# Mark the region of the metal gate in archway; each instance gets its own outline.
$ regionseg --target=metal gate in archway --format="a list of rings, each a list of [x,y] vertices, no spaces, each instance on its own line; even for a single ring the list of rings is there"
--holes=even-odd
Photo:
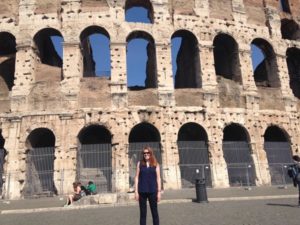
[[[78,159],[77,170],[77,178],[83,185],[87,185],[89,181],[93,181],[97,188],[97,192],[99,193],[112,192],[112,157],[111,144],[85,144],[80,146],[77,159]]]
[[[288,142],[265,142],[264,144],[264,148],[267,154],[270,175],[271,177],[271,184],[274,185],[283,185],[292,183],[292,179],[287,175],[287,171],[288,165],[292,164],[293,163],[291,150],[290,145]]]
[[[239,141],[223,141],[223,152],[225,160],[227,164],[228,173],[229,181],[230,186],[255,186],[255,177],[256,179],[255,171],[255,167],[250,152],[249,144],[247,142]]]
[[[212,187],[211,172],[208,153],[208,147],[205,141],[179,141],[177,142],[179,154],[179,164],[181,175],[181,184],[183,188],[187,188],[194,187],[196,179],[200,178],[204,178],[206,182],[206,186]]]
[[[0,149],[0,196],[2,195],[3,181],[3,171],[4,163],[5,151],[4,149]]]
[[[144,148],[148,146],[151,147],[157,160],[160,165],[161,179],[163,185],[162,161],[161,152],[160,142],[136,142],[134,143],[129,143],[128,151],[129,167],[129,184],[131,189],[135,188],[134,187],[134,180],[136,173],[136,168],[138,161],[142,159],[142,155],[141,154]]]
[[[40,148],[34,148],[29,151],[27,157],[26,166],[27,164],[26,173],[26,178],[25,185],[23,193],[24,193],[24,197],[29,197],[43,195],[51,196],[57,193],[53,178],[54,166],[54,158],[55,160],[54,151],[54,147],[44,147]]]

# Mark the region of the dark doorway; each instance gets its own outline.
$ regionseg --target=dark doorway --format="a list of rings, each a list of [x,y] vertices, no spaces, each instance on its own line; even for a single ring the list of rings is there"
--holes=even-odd
[[[249,139],[245,129],[241,126],[237,124],[233,124],[226,126],[223,132],[223,152],[225,160],[227,164],[228,173],[229,181],[230,186],[255,186],[255,178],[256,180],[255,168],[251,154],[251,150],[249,144]]]
[[[163,184],[162,163],[161,151],[160,136],[159,131],[152,125],[148,123],[140,123],[132,128],[129,137],[128,157],[129,163],[129,181],[130,189],[133,189],[134,185],[134,179],[136,172],[136,166],[138,161],[142,159],[142,157],[141,153],[145,147],[149,146],[150,147],[151,147],[157,160],[160,165],[161,174],[162,182]]]
[[[53,178],[54,170],[54,163],[55,157],[54,153],[55,149],[55,137],[53,133],[49,129],[45,128],[37,128],[31,132],[27,138],[26,143],[27,149],[27,153],[26,166],[27,164],[26,172],[26,176],[25,185],[23,191],[24,197],[47,196],[52,196],[53,194],[57,194],[57,190],[55,186]]]
[[[282,131],[279,127],[275,126],[269,126],[265,132],[264,137],[264,148],[266,152],[267,156],[272,185],[285,185],[292,182],[291,178],[288,177],[287,172],[287,166],[293,163],[292,156],[291,148],[286,133]]]
[[[178,137],[177,142],[179,154],[179,164],[181,175],[181,182],[182,188],[189,188],[194,187],[196,179],[205,179],[207,186],[212,186],[210,164],[209,160],[208,143],[207,145],[208,140],[206,132],[201,126],[195,123],[188,123],[183,125],[180,129],[178,133]]]
[[[293,47],[292,48],[288,48],[286,53],[287,59],[286,57],[288,69],[290,81],[290,87],[292,90],[294,95],[298,98],[300,98],[300,49]]]
[[[105,127],[98,125],[91,125],[87,127],[82,129],[78,136],[79,144],[78,148],[77,165],[77,179],[82,182],[83,185],[87,185],[89,181],[93,181],[97,187],[97,192],[101,193],[106,192],[113,192],[112,183],[112,162],[111,139],[111,134]]]

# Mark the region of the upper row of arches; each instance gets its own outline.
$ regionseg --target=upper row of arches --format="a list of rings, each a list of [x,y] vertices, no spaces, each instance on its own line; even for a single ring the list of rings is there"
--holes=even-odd
[[[155,88],[158,86],[157,81],[157,70],[155,41],[151,35],[144,31],[134,31],[128,35],[126,39],[127,45],[127,78],[128,86],[139,86],[142,88]],[[197,37],[191,32],[187,30],[179,30],[171,35],[173,75],[175,88],[202,88],[200,57],[199,54],[199,45]],[[83,30],[80,35],[80,40],[83,58],[84,73],[83,76],[110,76],[110,35],[104,28],[96,26],[90,26]],[[241,84],[242,80],[239,55],[239,45],[231,35],[224,33],[218,33],[213,40],[213,49],[215,73],[227,79],[233,80]],[[267,40],[260,38],[255,38],[251,43],[253,71],[254,79],[257,86],[276,87],[280,87],[276,54],[272,46]],[[51,28],[46,28],[41,30],[34,35],[33,40],[37,50],[37,54],[40,59],[41,63],[53,66],[62,67],[63,61],[63,37],[58,30]],[[5,81],[9,90],[13,87],[14,69],[7,70],[8,65],[14,64],[16,49],[16,40],[14,36],[7,32],[0,32],[0,43],[8,43],[6,44],[0,44],[0,56],[4,56],[8,58],[0,63],[0,72],[2,77]],[[300,97],[300,50],[294,46],[286,50],[288,72],[290,76],[290,85],[296,97]],[[144,84],[131,85],[131,74],[130,67],[137,67],[138,64],[141,70],[135,79],[141,79]],[[144,56],[144,66],[141,67],[139,61]]]

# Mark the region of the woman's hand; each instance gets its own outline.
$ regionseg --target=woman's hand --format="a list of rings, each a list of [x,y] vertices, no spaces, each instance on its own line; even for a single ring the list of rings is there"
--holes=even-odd
[[[161,191],[158,191],[157,194],[157,202],[160,202],[161,198]]]
[[[139,196],[138,192],[135,192],[135,200],[138,201],[139,201]]]

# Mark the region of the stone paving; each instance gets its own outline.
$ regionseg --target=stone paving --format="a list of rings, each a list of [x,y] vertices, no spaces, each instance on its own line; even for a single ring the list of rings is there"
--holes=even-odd
[[[203,224],[220,225],[277,225],[298,225],[300,220],[300,208],[297,207],[297,189],[289,186],[285,189],[273,187],[255,187],[250,190],[245,190],[244,188],[210,189],[207,190],[209,203],[195,203],[191,201],[195,196],[195,191],[191,189],[168,191],[163,192],[163,199],[159,205],[161,225],[199,225]],[[97,224],[106,225],[123,225],[138,224],[139,210],[136,202],[130,201],[126,204],[107,204],[90,206],[62,207],[64,200],[57,197],[51,198],[11,201],[0,200],[0,225],[77,225],[93,225]],[[148,224],[152,224],[150,210],[148,217]]]

